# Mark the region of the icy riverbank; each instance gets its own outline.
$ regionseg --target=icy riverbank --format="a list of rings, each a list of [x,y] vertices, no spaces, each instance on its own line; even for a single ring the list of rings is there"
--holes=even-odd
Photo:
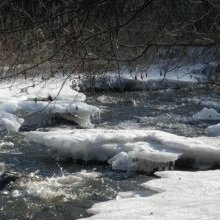
[[[154,90],[172,88],[174,89],[177,88],[193,86],[207,81],[208,76],[212,72],[207,72],[207,68],[212,68],[213,70],[217,67],[215,63],[211,63],[207,65],[198,63],[192,65],[174,66],[166,66],[152,65],[148,67],[142,69],[138,69],[131,71],[127,69],[123,69],[117,73],[113,72],[108,72],[104,74],[97,75],[90,79],[86,79],[82,80],[81,86],[81,90],[84,91],[96,90],[97,91],[112,91],[123,90],[128,91],[141,90],[139,91],[148,90]]]

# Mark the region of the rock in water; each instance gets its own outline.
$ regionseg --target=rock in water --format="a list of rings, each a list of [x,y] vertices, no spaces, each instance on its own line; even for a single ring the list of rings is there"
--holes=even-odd
[[[12,174],[4,173],[2,174],[0,174],[0,190],[3,190],[6,186],[12,182],[16,181],[18,177]]]

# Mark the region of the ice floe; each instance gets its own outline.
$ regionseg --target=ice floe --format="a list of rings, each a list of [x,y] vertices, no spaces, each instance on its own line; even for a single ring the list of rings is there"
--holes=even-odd
[[[156,175],[162,178],[152,180],[143,184],[143,187],[159,192],[161,192],[148,197],[137,197],[136,194],[131,194],[126,198],[120,197],[116,200],[109,201],[95,204],[88,212],[94,215],[89,218],[92,219],[107,219],[111,220],[116,219],[162,219],[166,220],[175,219],[218,219],[220,215],[219,207],[220,201],[220,170],[214,170],[212,171],[186,172],[182,171],[171,171],[157,172]]]
[[[132,171],[139,171],[152,172],[156,170],[172,168],[173,164],[178,158],[185,159],[191,159],[193,162],[193,168],[199,168],[204,166],[211,167],[220,163],[220,141],[219,137],[201,137],[189,138],[172,134],[166,132],[154,130],[103,130],[93,129],[85,130],[81,129],[79,130],[61,130],[46,132],[35,131],[26,133],[26,137],[27,141],[45,145],[52,150],[65,157],[87,161],[93,160],[102,161],[107,161],[111,164],[113,169],[116,169]]]
[[[202,110],[194,115],[193,114],[193,119],[197,120],[201,120],[220,121],[220,113],[218,113],[215,109],[211,108],[207,108],[205,106]]]
[[[210,126],[206,129],[206,131],[209,137],[210,136],[220,136],[220,123],[218,123],[218,124]]]

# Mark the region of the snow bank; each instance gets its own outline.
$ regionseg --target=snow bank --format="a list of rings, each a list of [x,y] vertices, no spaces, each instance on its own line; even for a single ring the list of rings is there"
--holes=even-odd
[[[43,81],[39,79],[35,79],[35,81],[30,80],[23,80],[17,79],[16,82],[5,82],[0,84],[0,129],[10,131],[17,131],[21,125],[23,121],[21,119],[17,119],[15,115],[21,115],[21,117],[29,117],[35,113],[52,115],[50,114],[59,114],[60,117],[76,123],[83,127],[89,127],[91,124],[90,118],[99,112],[99,109],[93,106],[85,104],[85,100],[86,98],[84,94],[77,92],[72,89],[72,83],[71,79],[65,82],[65,78],[56,79],[52,79]]]
[[[206,131],[209,137],[210,136],[220,136],[220,123],[212,126],[209,126],[206,130]]]
[[[212,166],[220,163],[220,139],[210,137],[188,138],[160,131],[152,130],[104,130],[93,129],[89,130],[60,130],[48,132],[41,132],[37,131],[26,133],[26,140],[32,142],[48,146],[52,150],[65,157],[71,157],[74,159],[81,159],[87,161],[92,160],[107,161],[111,164],[113,169],[152,172],[159,169],[170,169],[175,161],[180,157],[184,159],[194,159],[194,167],[198,168],[201,166]]]
[[[186,172],[178,171],[173,171],[157,172],[156,175],[162,178],[160,179],[154,179],[142,185],[146,188],[160,192],[149,197],[136,197],[124,198],[95,204],[88,212],[94,215],[89,218],[92,219],[107,219],[111,220],[116,219],[161,219],[165,220],[176,219],[218,219],[220,215],[219,207],[220,201],[220,170],[216,170],[214,171]]]
[[[206,65],[198,64],[194,64],[196,65],[177,67],[169,67],[169,69],[165,71],[164,68],[155,65],[145,70],[141,71],[137,70],[133,72],[129,72],[128,70],[123,70],[119,73],[114,73],[110,72],[103,75],[97,75],[95,81],[92,79],[87,79],[82,81],[81,87],[81,91],[94,89],[99,90],[118,90],[122,89],[127,90],[143,90],[150,89],[154,90],[157,89],[176,88],[189,86],[204,82],[208,78],[202,73]]]
[[[198,120],[213,120],[215,121],[220,120],[220,113],[218,113],[215,109],[211,108],[206,108],[206,107],[204,108],[199,112],[194,115],[193,114],[193,119]]]

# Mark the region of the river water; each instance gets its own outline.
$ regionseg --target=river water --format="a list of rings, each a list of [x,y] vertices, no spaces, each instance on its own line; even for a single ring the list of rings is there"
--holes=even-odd
[[[87,216],[86,210],[94,203],[116,198],[118,192],[135,190],[141,196],[148,196],[154,192],[146,192],[141,188],[140,184],[154,178],[141,174],[112,171],[108,165],[104,164],[74,164],[51,154],[46,147],[42,146],[25,143],[22,132],[16,133],[0,133],[0,219],[76,219]],[[88,95],[87,102],[91,104],[95,105],[101,109],[101,118],[94,121],[97,128],[114,129],[158,129],[185,136],[195,136],[204,135],[204,131],[207,126],[217,122],[194,121],[191,116],[206,106],[220,110],[219,93],[220,92],[203,87],[194,89],[169,90],[146,92],[112,93],[94,94]],[[67,126],[71,129],[71,124]]]
[[[198,87],[194,88],[188,88],[177,90],[167,90],[149,91],[121,93],[114,93],[96,94],[88,97],[87,102],[97,106],[102,110],[100,121],[97,127],[101,128],[130,129],[134,128],[139,129],[156,129],[184,136],[196,136],[203,135],[205,129],[210,125],[217,123],[214,121],[197,121],[193,120],[192,116],[203,109],[204,107],[213,108],[218,111],[220,110],[220,91],[207,87]]]

